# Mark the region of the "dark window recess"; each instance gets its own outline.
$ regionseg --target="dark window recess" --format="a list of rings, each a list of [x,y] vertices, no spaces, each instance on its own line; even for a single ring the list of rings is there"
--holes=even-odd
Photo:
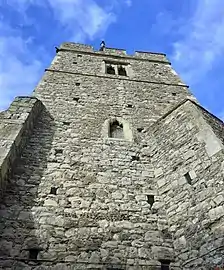
[[[133,161],[139,161],[140,159],[140,157],[138,156],[132,156],[131,159]]]
[[[74,60],[73,64],[77,64],[76,60],[75,62]]]
[[[55,149],[55,154],[62,154],[63,153],[63,149]]]
[[[29,249],[29,259],[32,260],[37,260],[38,255],[40,250],[35,248],[31,248],[33,249]]]
[[[133,108],[133,105],[131,104],[127,104],[128,109],[129,108]]]
[[[81,99],[77,97],[73,97],[73,100],[77,102],[79,102],[79,99]]]
[[[127,76],[126,69],[124,67],[120,66],[118,66],[118,75],[125,76]]]
[[[117,121],[115,121],[110,124],[109,137],[114,138],[124,138],[123,129],[123,125],[116,120]]]
[[[137,128],[138,133],[139,132],[141,132],[145,129],[143,128]]]
[[[192,184],[192,180],[190,174],[188,173],[187,172],[184,176],[188,183],[189,184],[191,185]]]
[[[64,121],[63,124],[64,125],[68,126],[72,123],[70,122],[68,122]]]
[[[167,260],[160,260],[161,266],[161,270],[169,270],[170,269],[170,265],[171,261]]]
[[[76,56],[81,58],[83,56],[79,54]]]
[[[106,68],[106,72],[107,74],[111,74],[115,75],[115,71],[114,67],[110,66],[112,65],[107,65]]]
[[[176,96],[176,93],[172,93],[173,96]]]
[[[152,207],[155,201],[154,199],[154,195],[147,195],[147,201],[150,205]]]
[[[50,194],[56,195],[57,193],[57,189],[59,188],[55,187],[51,187]]]
[[[80,86],[80,83],[75,83],[76,86]]]

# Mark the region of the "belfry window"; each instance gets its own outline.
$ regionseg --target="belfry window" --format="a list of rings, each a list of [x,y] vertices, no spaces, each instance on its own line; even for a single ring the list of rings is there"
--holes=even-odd
[[[114,138],[120,138],[120,139],[124,138],[123,125],[116,120],[110,124],[109,131],[109,137]]]
[[[125,76],[127,76],[126,69],[122,66],[118,66],[118,75]]]
[[[104,62],[105,66],[105,73],[107,74],[123,76],[128,76],[128,65],[130,64],[126,63],[116,62],[110,62],[106,61]]]
[[[115,75],[116,73],[115,72],[115,68],[113,66],[109,65],[107,65],[106,68],[106,72],[107,74],[111,74]]]

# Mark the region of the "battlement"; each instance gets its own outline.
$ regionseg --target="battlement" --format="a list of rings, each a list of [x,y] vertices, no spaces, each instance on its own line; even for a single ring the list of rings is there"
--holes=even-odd
[[[43,109],[42,103],[37,99],[33,97],[17,97],[10,106],[8,110],[1,112],[0,119],[0,200],[4,190],[9,176],[16,160],[20,155],[29,137],[32,132],[35,120]]]
[[[139,60],[155,61],[162,62],[166,62],[164,63],[170,64],[169,60],[166,58],[166,54],[162,53],[151,52],[137,51],[132,55],[127,54],[127,53],[125,49],[111,48],[106,47],[103,51],[100,51],[94,50],[93,46],[77,43],[68,42],[70,43],[62,43],[59,49],[62,51],[67,50],[76,52],[92,54],[101,55],[107,55],[134,59]]]

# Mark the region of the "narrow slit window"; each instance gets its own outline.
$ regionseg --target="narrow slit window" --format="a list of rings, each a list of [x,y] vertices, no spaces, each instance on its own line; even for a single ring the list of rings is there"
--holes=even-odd
[[[186,180],[187,180],[188,184],[192,185],[190,184],[192,184],[192,180],[190,175],[191,174],[187,173],[184,175]]]
[[[73,100],[77,102],[79,102],[79,99],[81,98],[77,97],[73,97]]]
[[[118,66],[118,75],[124,76],[128,76],[127,75],[126,69],[122,66]]]
[[[152,207],[155,201],[154,199],[154,195],[147,195],[147,199],[148,205],[149,203],[151,207]]]
[[[170,265],[171,261],[167,260],[160,260],[161,266],[161,270],[169,270],[170,269]]]
[[[57,195],[57,189],[59,188],[55,187],[51,187],[50,194]]]
[[[37,260],[38,255],[40,250],[35,248],[31,248],[33,249],[29,249],[29,259],[32,260]]]
[[[72,123],[70,122],[65,121],[64,120],[63,125],[68,126]]]
[[[107,65],[106,68],[106,72],[107,74],[111,74],[115,75],[116,74],[115,71],[114,67],[110,66],[112,65]]]
[[[114,138],[124,138],[123,127],[123,125],[116,120],[117,121],[115,121],[110,124],[109,137]]]
[[[62,154],[63,153],[63,149],[55,149],[55,154],[57,155],[58,154]]]
[[[139,132],[141,132],[145,129],[143,128],[139,127],[141,128],[137,128],[138,133]]]
[[[139,161],[140,159],[140,157],[138,156],[132,156],[131,159],[133,161]]]

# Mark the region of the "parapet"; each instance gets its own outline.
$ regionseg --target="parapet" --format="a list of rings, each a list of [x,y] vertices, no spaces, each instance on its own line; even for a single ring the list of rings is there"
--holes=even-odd
[[[33,127],[36,119],[41,112],[43,108],[42,103],[37,99],[33,97],[17,97],[10,106],[8,110],[1,112],[0,117],[0,199],[2,199],[3,193],[6,186],[7,181],[10,175],[15,164],[16,160],[21,154],[23,149],[26,144],[29,137],[33,130]]]
[[[93,46],[84,44],[68,42],[66,43],[62,43],[59,49],[59,50],[64,51],[71,51],[83,53],[89,53],[101,55],[106,55],[122,57],[127,58],[132,58],[138,60],[144,60],[153,61],[164,62],[168,64],[170,63],[166,57],[166,54],[162,53],[146,52],[140,51],[136,51],[133,55],[127,54],[126,50],[125,49],[111,48],[106,47],[103,51],[100,51],[94,50]]]
[[[60,49],[64,49],[73,50],[79,51],[94,52],[94,50],[93,46],[84,44],[69,42],[65,42],[61,44]]]

